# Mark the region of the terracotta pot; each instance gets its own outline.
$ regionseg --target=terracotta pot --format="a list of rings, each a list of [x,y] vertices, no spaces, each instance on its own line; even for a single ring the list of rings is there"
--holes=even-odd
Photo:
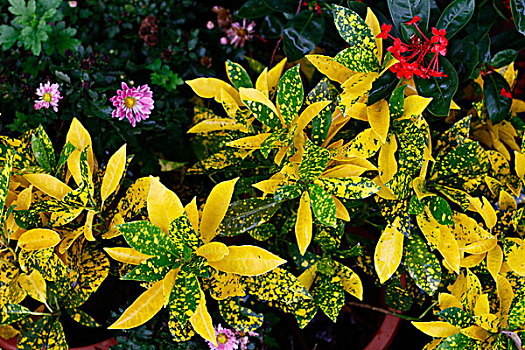
[[[117,344],[116,339],[111,338],[101,342],[87,346],[70,348],[70,350],[108,350],[112,346]],[[0,348],[6,350],[16,350],[17,348],[16,343],[17,345],[17,336],[10,339],[6,340],[0,337]]]

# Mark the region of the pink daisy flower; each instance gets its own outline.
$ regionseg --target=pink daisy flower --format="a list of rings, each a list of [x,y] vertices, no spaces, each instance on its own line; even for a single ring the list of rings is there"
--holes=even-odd
[[[236,47],[240,46],[244,48],[245,42],[253,38],[254,29],[256,25],[254,21],[253,21],[247,25],[246,23],[246,19],[243,19],[243,23],[242,25],[238,22],[233,23],[231,27],[227,32],[227,34],[230,39],[230,44]]]
[[[217,346],[209,341],[205,341],[208,343],[210,350],[234,350],[238,349],[239,344],[237,338],[235,334],[232,330],[224,328],[220,324],[215,327]]]
[[[154,106],[153,107],[154,102],[152,98],[152,92],[147,84],[142,86],[130,88],[122,81],[122,89],[117,91],[117,95],[111,98],[110,100],[116,108],[112,113],[113,118],[118,117],[121,121],[125,116],[129,121],[135,128],[136,123],[148,118]]]
[[[48,81],[44,86],[41,82],[39,87],[36,91],[37,96],[41,99],[36,100],[34,106],[35,110],[39,110],[43,107],[48,108],[52,106],[54,111],[58,113],[58,102],[62,97],[59,90],[59,83],[52,84]]]

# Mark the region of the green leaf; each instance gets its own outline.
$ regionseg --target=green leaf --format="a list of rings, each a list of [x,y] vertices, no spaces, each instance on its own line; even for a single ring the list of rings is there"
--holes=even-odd
[[[358,14],[351,10],[337,5],[333,5],[334,17],[334,22],[341,37],[349,44],[348,48],[337,54],[334,60],[344,65],[353,71],[366,73],[376,71],[380,68],[379,62],[377,56],[377,48],[374,37],[370,29],[363,19]]]
[[[356,177],[349,177],[345,178],[320,178],[316,180],[316,183],[330,193],[337,197],[341,197],[347,199],[364,199],[379,191],[379,187],[373,181],[366,178]]]
[[[299,177],[304,181],[308,182],[313,180],[317,178],[325,169],[328,163],[330,155],[329,151],[326,149],[318,146],[313,143],[307,139],[307,143],[302,157],[301,163],[299,166]]]
[[[300,65],[295,65],[295,66],[287,70],[283,75],[279,81],[277,89],[277,104],[281,114],[287,125],[290,125],[297,116],[303,104],[304,96],[304,92],[299,70]]]
[[[465,328],[474,324],[474,319],[465,311],[457,307],[449,307],[437,313],[436,315],[442,318],[449,323],[459,328]]]
[[[417,233],[412,233],[411,238],[405,240],[404,251],[404,261],[406,268],[418,287],[422,289],[429,295],[433,295],[439,286],[441,279],[441,268],[440,263],[434,254],[428,251],[428,247],[421,237]]]
[[[4,24],[0,26],[0,43],[2,46],[4,51],[5,51],[12,47],[16,42],[18,38],[18,33],[16,29],[10,26]]]
[[[292,183],[294,184],[289,184],[279,187],[274,193],[274,199],[279,202],[281,202],[285,200],[289,200],[294,199],[298,197],[303,193],[304,189],[299,183]]]
[[[55,174],[58,174],[62,168],[63,165],[66,164],[69,157],[73,152],[76,148],[69,140],[62,150],[57,164],[55,170]]]
[[[326,276],[326,275],[319,278],[314,285],[314,289],[312,292],[316,305],[335,323],[340,311],[344,304],[345,298],[344,290],[340,278],[337,276]]]
[[[473,349],[474,344],[475,340],[472,339],[461,333],[456,334],[445,338],[437,348],[437,350],[460,350]]]
[[[479,65],[479,50],[477,46],[471,42],[455,38],[454,40],[450,41],[447,47],[447,56],[457,71],[459,81],[465,81],[469,79],[474,70]]]
[[[201,296],[202,291],[201,291],[198,279],[194,273],[183,268],[182,268],[176,276],[175,283],[170,294],[169,303],[169,307],[173,315],[181,324],[185,324],[195,312],[198,306]]]
[[[263,17],[267,15],[270,9],[266,5],[264,0],[248,0],[238,9],[236,13],[238,17],[246,18],[255,19]]]
[[[100,327],[101,325],[96,322],[93,318],[86,313],[79,309],[66,309],[67,312],[72,319],[82,325],[86,327]]]
[[[404,288],[398,278],[393,278],[391,283],[387,287],[385,293],[385,303],[391,308],[398,311],[405,312],[407,311],[412,307],[413,299],[409,292],[406,288]]]
[[[193,329],[189,320],[185,323],[181,324],[177,319],[176,316],[177,315],[175,311],[171,311],[169,315],[168,328],[169,326],[170,333],[174,338],[175,342],[184,342],[189,340],[195,335],[195,331]]]
[[[329,108],[325,108],[317,115],[316,115],[312,121],[312,129],[311,136],[312,142],[319,146],[324,142],[328,134],[329,129],[332,121],[332,112]],[[329,82],[327,78],[323,78],[306,97],[306,104],[309,105],[318,102],[331,100],[330,95]]]
[[[431,6],[429,0],[388,0],[388,7],[395,27],[399,30],[402,23],[405,23],[413,19],[414,16],[418,15],[421,19],[421,21],[417,23],[424,31],[428,29],[428,25],[430,17],[430,10]]]
[[[271,198],[251,198],[231,203],[218,229],[218,232],[229,236],[240,234],[253,229],[266,222],[275,214],[280,207],[278,202]]]
[[[514,330],[523,329],[525,326],[525,297],[523,293],[517,295],[518,300],[514,304],[509,314],[508,323],[509,329]]]
[[[525,35],[525,0],[510,0],[511,9],[512,15],[513,20],[516,28],[520,33]]]
[[[27,6],[25,1],[23,0],[9,0],[9,4],[11,5],[8,9],[11,13],[17,16],[30,16],[35,13],[36,9],[35,0],[28,0],[27,4]]]
[[[228,324],[230,326],[241,332],[251,332],[257,330],[262,324],[264,319],[263,314],[256,313],[248,308],[241,306],[238,297],[234,297],[218,301],[219,310],[222,317]]]
[[[240,87],[247,88],[253,88],[251,80],[248,74],[240,64],[231,61],[229,59],[226,63],[226,69],[228,77],[236,89],[239,89]]]
[[[0,324],[3,325],[9,324],[20,320],[27,317],[31,314],[31,310],[30,310],[23,306],[18,304],[12,304],[8,303],[0,307]]]
[[[0,172],[0,213],[2,213],[4,208],[8,193],[12,167],[13,165],[14,153],[8,149],[5,161]]]
[[[441,15],[436,25],[436,29],[446,29],[446,36],[449,40],[467,24],[473,16],[475,4],[475,0],[455,0],[447,6]]]
[[[297,3],[293,0],[264,0],[265,3],[267,7],[274,11],[291,13],[295,13],[297,9]]]
[[[402,117],[404,114],[404,108],[405,94],[406,84],[398,87],[393,91],[388,103],[389,105],[389,112],[392,119],[396,119]]]
[[[321,16],[314,16],[314,12],[302,11],[287,22],[283,34],[283,45],[285,53],[289,61],[295,61],[300,59],[313,50],[323,37],[325,27],[324,18]]]
[[[495,54],[490,63],[495,69],[501,68],[506,66],[510,64],[516,60],[518,53],[518,51],[511,49],[506,49],[504,50],[499,52]]]
[[[317,219],[321,224],[335,228],[337,223],[336,214],[336,209],[335,202],[331,195],[318,185],[314,184],[310,184],[308,187],[308,191],[311,199],[312,206],[312,210],[314,214]]]
[[[417,195],[413,195],[410,199],[409,208],[409,213],[413,215],[419,215],[423,213],[424,212],[425,204],[421,201],[418,199]]]
[[[191,223],[186,215],[182,215],[171,222],[169,228],[169,238],[165,249],[168,250],[175,255],[184,259],[185,260],[189,260],[193,252],[203,244],[199,236],[195,231]]]
[[[432,215],[440,225],[454,225],[454,222],[452,218],[452,211],[447,201],[443,198],[439,196],[432,196],[426,198],[428,206]]]
[[[492,124],[496,124],[508,118],[510,109],[513,99],[502,96],[501,92],[504,88],[506,92],[510,91],[510,87],[507,81],[498,72],[494,72],[486,75],[483,80],[484,102],[487,111]]]
[[[163,255],[167,251],[168,243],[168,236],[158,227],[148,221],[135,221],[133,222],[125,223],[117,226],[118,230],[122,233],[127,243],[133,248],[141,253],[153,256]]]
[[[124,276],[120,278],[123,280],[131,280],[152,282],[156,282],[164,278],[169,271],[176,265],[176,257],[168,253],[164,254],[166,255],[152,257],[144,261],[137,265],[129,272]]]
[[[399,83],[396,74],[388,70],[379,77],[372,83],[372,87],[368,95],[367,105],[371,105],[383,99],[386,99],[394,90]]]
[[[425,79],[416,76],[414,79],[418,92],[421,96],[428,97],[432,97],[433,99],[427,108],[429,112],[436,116],[446,116],[448,115],[453,97],[458,87],[458,76],[456,70],[448,60],[443,57],[439,57],[439,61],[441,70],[447,77],[432,77]]]

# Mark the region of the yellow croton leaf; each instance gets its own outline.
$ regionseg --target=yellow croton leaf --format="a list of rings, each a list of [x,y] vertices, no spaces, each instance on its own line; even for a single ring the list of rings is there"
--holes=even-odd
[[[489,303],[488,294],[484,293],[479,296],[476,301],[474,309],[474,315],[477,316],[490,313],[490,307]]]
[[[176,278],[181,267],[177,267],[179,268],[172,269],[168,272],[163,280],[163,288],[164,302],[164,306],[167,306],[169,303],[170,296],[173,288],[175,284]]]
[[[297,134],[302,132],[306,126],[310,123],[312,119],[318,115],[323,109],[331,103],[331,101],[319,101],[321,102],[316,102],[312,104],[305,108],[305,110],[293,121],[296,125],[295,133]]]
[[[440,321],[424,322],[420,322],[412,321],[412,324],[419,330],[424,333],[433,337],[441,338],[445,338],[451,336],[460,332],[460,328],[456,327],[451,324],[447,322]]]
[[[50,175],[46,174],[27,174],[23,177],[28,181],[34,186],[46,194],[58,200],[62,200],[64,196],[73,190],[70,187],[58,179]]]
[[[368,26],[370,28],[371,32],[375,39],[376,47],[377,45],[377,51],[376,55],[378,59],[379,64],[383,63],[382,62],[383,50],[383,39],[377,36],[381,33],[379,22],[376,16],[371,9],[367,6],[367,12],[365,22]]]
[[[283,126],[285,125],[285,121],[277,110],[275,106],[268,97],[267,97],[261,92],[255,89],[251,88],[240,88],[240,98],[244,101],[253,101],[264,105],[270,109],[280,120]]]
[[[476,266],[482,262],[485,258],[486,257],[486,253],[482,253],[484,254],[476,254],[470,255],[461,259],[460,263],[460,267],[464,267],[471,268]]]
[[[209,261],[218,261],[224,258],[224,256],[228,255],[229,251],[227,246],[223,243],[219,242],[210,242],[201,246],[197,249],[196,254],[205,258]]]
[[[21,288],[29,294],[32,298],[41,302],[45,304],[47,296],[46,291],[46,281],[38,270],[34,269],[29,275],[23,273],[18,277],[18,282]]]
[[[86,221],[84,225],[84,234],[85,238],[89,241],[95,241],[95,238],[93,234],[92,225],[94,217],[95,212],[93,210],[89,210],[87,213],[86,217]]]
[[[450,231],[447,226],[440,225],[439,229],[441,234],[440,238],[437,242],[437,248],[453,271],[459,274],[461,257],[459,248],[458,243],[453,235]]]
[[[342,164],[326,170],[319,177],[330,178],[337,178],[346,177],[359,176],[363,174],[368,169],[362,166],[353,164]]]
[[[390,181],[397,172],[398,168],[396,159],[395,154],[398,147],[395,135],[391,133],[387,138],[385,143],[382,146],[379,152],[378,161],[379,175],[383,183]]]
[[[388,225],[383,232],[376,246],[374,256],[374,261],[375,269],[378,275],[381,284],[383,283],[391,277],[397,269],[401,261],[403,250],[403,245],[404,237],[402,233],[398,228],[400,219],[397,216],[393,223]]]
[[[301,255],[304,255],[311,241],[312,237],[312,214],[310,197],[308,191],[304,191],[300,199],[295,226],[295,233],[297,242]]]
[[[485,223],[490,230],[495,226],[497,221],[497,217],[496,213],[494,209],[488,200],[483,196],[482,199],[470,197],[468,198],[470,203],[469,209],[477,212],[481,215],[485,222]]]
[[[517,175],[520,179],[524,179],[525,177],[525,154],[516,151],[514,152],[515,156],[515,170]]]
[[[83,181],[81,173],[80,161],[81,155],[81,151],[74,150],[69,157],[67,161],[67,165],[68,169],[71,173],[76,184],[79,186],[81,185]],[[90,187],[91,193],[93,189],[92,174],[90,170],[87,175],[88,175],[88,180]]]
[[[298,278],[299,282],[305,287],[308,292],[310,288],[315,280],[317,273],[317,263],[316,263],[314,264],[313,264],[301,274]]]
[[[306,58],[324,75],[330,79],[337,82],[341,84],[343,83],[355,73],[351,70],[342,64],[335,61],[330,57],[322,55],[307,55]]]
[[[215,118],[213,119],[203,120],[188,130],[187,133],[203,133],[215,131],[233,131],[237,130],[245,132],[246,128],[245,126],[236,122],[235,120],[227,118]]]
[[[228,142],[226,145],[230,147],[233,147],[245,149],[258,149],[260,148],[262,143],[272,134],[270,133],[264,133],[256,135],[241,138]]]
[[[481,341],[485,341],[486,340],[490,337],[490,333],[488,332],[484,329],[476,325],[473,325],[468,327],[461,329],[461,333],[465,335],[470,338]]]
[[[513,196],[508,193],[507,191],[503,190],[501,190],[499,196],[499,201],[498,199],[500,209],[503,210],[517,210],[517,205],[516,201]]]
[[[490,332],[495,333],[499,331],[501,321],[498,317],[498,316],[494,314],[486,313],[487,314],[478,315],[473,317],[477,325]]]
[[[217,342],[215,330],[213,326],[212,320],[206,306],[206,302],[205,297],[203,292],[201,290],[201,297],[197,308],[195,313],[190,318],[190,322],[192,326],[196,333],[206,340],[217,346]]]
[[[390,125],[390,119],[389,106],[387,100],[380,100],[367,108],[367,118],[373,131],[378,135],[382,143],[386,142],[387,137]]]
[[[486,261],[487,269],[493,278],[496,283],[497,281],[497,277],[502,265],[503,261],[503,252],[500,246],[496,244],[492,249],[488,251],[486,257]]]
[[[501,318],[509,314],[510,308],[515,294],[511,283],[501,274],[497,276],[496,285],[497,294],[499,301],[499,312]]]
[[[84,235],[84,227],[81,227],[71,232],[66,233],[62,238],[61,242],[58,246],[58,250],[60,254],[64,254],[65,251],[69,249],[76,239],[82,235]]]
[[[252,185],[254,187],[261,191],[266,195],[269,194],[273,194],[276,190],[287,182],[286,180],[282,179],[271,179],[267,180],[264,180]]]
[[[124,312],[117,321],[108,327],[108,329],[128,329],[136,327],[148,321],[161,310],[164,304],[164,279],[156,282],[136,299]]]
[[[38,228],[36,229],[32,229],[25,232],[21,235],[18,241],[18,246],[25,250],[33,250],[44,249],[56,246],[60,241],[60,235],[56,232],[52,230],[46,229],[42,229]]]
[[[520,276],[525,276],[525,245],[521,245],[521,246],[513,248],[507,256],[506,260],[509,267]]]
[[[471,254],[483,254],[493,249],[497,244],[497,238],[493,237],[493,238],[486,239],[475,242],[461,248],[462,251]]]
[[[199,212],[197,206],[197,201],[196,197],[194,197],[191,202],[186,205],[184,209],[189,220],[195,232],[199,233],[199,219],[200,221]]]
[[[286,262],[286,261],[264,249],[255,246],[247,245],[242,246],[228,246],[229,254],[219,261],[208,261],[209,265],[220,271],[238,274],[245,276],[255,276],[263,274],[270,271]]]
[[[438,304],[440,309],[443,310],[452,307],[457,307],[463,310],[463,306],[460,300],[455,297],[454,295],[446,293],[440,293],[438,299]]]
[[[152,223],[162,229],[165,233],[169,233],[169,224],[175,219],[181,216],[184,212],[184,208],[179,198],[175,193],[164,186],[157,178],[150,176],[151,183],[147,199],[147,203],[148,217]]]
[[[108,231],[101,236],[105,239],[110,239],[118,236],[122,233],[118,230],[117,226],[126,222],[120,213],[116,213],[111,222]]]
[[[128,264],[137,265],[141,263],[151,257],[151,256],[141,253],[132,248],[120,247],[107,247],[103,248],[109,256],[118,261]]]
[[[281,61],[268,71],[267,78],[267,84],[270,94],[271,94],[275,91],[284,68],[287,62],[287,58],[285,58],[281,60]]]
[[[365,103],[361,102],[356,102],[347,112],[348,115],[352,118],[368,122],[368,112],[367,114],[368,107]]]
[[[68,141],[76,148],[76,152],[72,153],[78,153],[78,157],[80,157],[80,153],[88,146],[87,155],[87,159],[89,166],[91,174],[94,169],[94,162],[95,162],[90,134],[78,120],[77,118],[73,118],[70,128],[66,136],[66,145]],[[68,168],[69,166],[69,160],[68,162]],[[76,183],[79,184],[79,182]]]
[[[370,128],[368,128],[359,133],[350,143],[348,149],[347,153],[344,155],[347,157],[352,157],[369,158],[373,156],[380,148],[382,144],[381,140],[378,134]]]
[[[122,147],[111,156],[107,164],[105,172],[102,180],[100,192],[102,202],[102,206],[107,198],[116,190],[123,176],[126,163],[126,143]]]
[[[336,209],[336,218],[346,221],[350,221],[350,216],[348,211],[345,206],[338,198],[333,195],[331,195],[331,196],[335,203]]]
[[[404,116],[399,119],[404,119],[411,118],[415,116],[420,116],[427,107],[432,100],[432,98],[428,98],[417,95],[412,95],[406,97],[404,101]]]
[[[231,180],[225,181],[218,184],[213,188],[206,201],[203,211],[200,226],[201,236],[205,244],[215,237],[217,228],[218,228],[226,213],[233,194],[235,185],[239,178],[236,178]]]
[[[215,78],[199,78],[191,80],[185,81],[193,90],[197,95],[203,98],[214,98],[218,103],[222,103],[221,96],[221,90],[223,90],[233,97],[238,105],[242,105],[239,95],[239,93],[234,87],[227,83],[219,79]]]
[[[256,89],[260,91],[267,97],[269,97],[268,78],[268,70],[266,67],[261,73],[256,80],[255,87]]]

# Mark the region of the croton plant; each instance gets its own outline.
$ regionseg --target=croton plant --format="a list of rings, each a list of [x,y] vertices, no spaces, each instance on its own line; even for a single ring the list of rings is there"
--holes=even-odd
[[[186,82],[200,98],[195,107],[195,125],[188,131],[203,156],[187,173],[209,175],[216,183],[206,199],[196,197],[187,204],[155,176],[125,181],[126,169],[131,159],[123,145],[104,165],[97,163],[88,131],[74,118],[59,156],[41,126],[15,139],[1,136],[0,204],[2,209],[0,277],[2,337],[17,335],[19,349],[68,349],[59,316],[65,313],[84,326],[99,326],[80,307],[112,271],[125,280],[141,281],[145,290],[109,328],[126,329],[142,325],[166,307],[169,313],[169,330],[176,341],[186,341],[196,334],[217,346],[214,324],[224,322],[241,332],[251,332],[263,325],[264,315],[253,310],[256,301],[293,315],[302,329],[321,311],[335,323],[346,301],[369,293],[361,279],[365,276],[386,289],[385,300],[391,309],[410,314],[413,304],[429,307],[420,317],[409,317],[414,327],[434,338],[425,349],[521,349],[525,331],[525,220],[522,190],[525,179],[525,143],[520,113],[525,112],[525,103],[511,95],[518,74],[514,67],[515,54],[506,50],[492,54],[487,29],[478,46],[472,45],[477,57],[472,63],[457,56],[468,55],[453,41],[466,42],[478,11],[473,0],[455,0],[441,11],[426,1],[388,1],[391,20],[379,11],[355,2],[333,8],[335,26],[348,46],[333,57],[316,54],[306,58],[323,76],[311,91],[305,91],[299,67],[284,60],[260,71],[254,80],[240,64],[226,61],[227,82],[216,78],[199,78]],[[348,227],[365,225],[373,229],[367,235],[352,235]],[[511,1],[515,19],[518,14],[520,1]]]

